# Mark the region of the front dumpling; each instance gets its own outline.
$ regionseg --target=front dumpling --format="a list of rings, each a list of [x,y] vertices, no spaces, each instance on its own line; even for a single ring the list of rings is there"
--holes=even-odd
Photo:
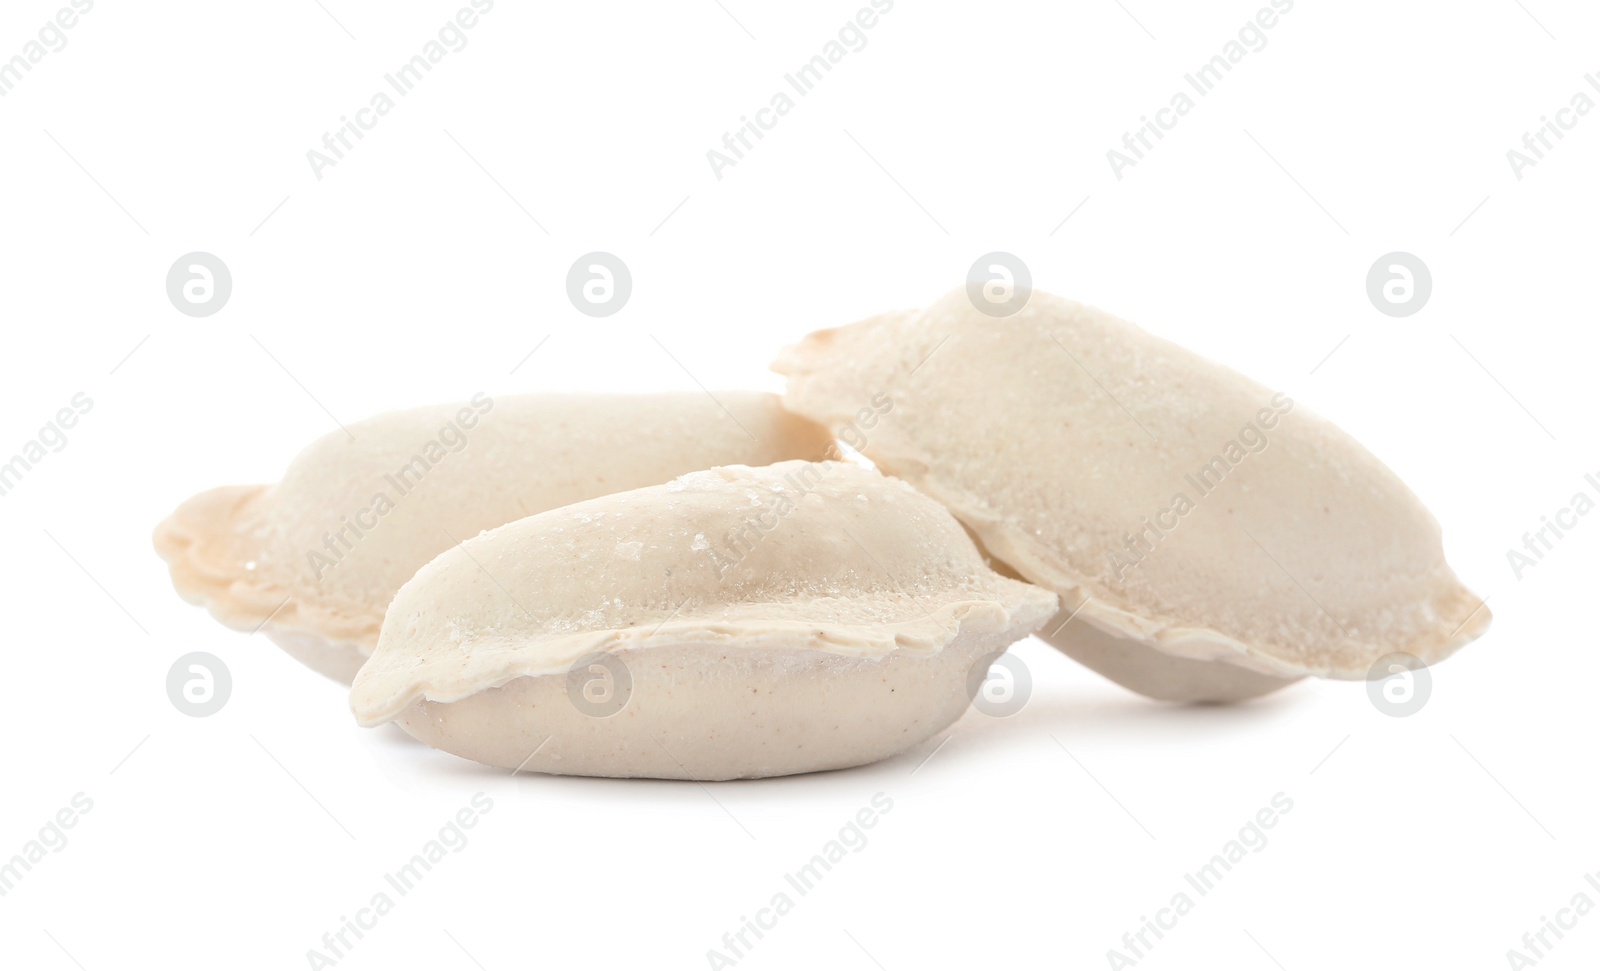
[[[430,744],[491,765],[576,774],[710,779],[772,775],[862,764],[904,749],[950,724],[970,699],[973,667],[1039,626],[1056,608],[1052,593],[992,573],[954,518],[906,485],[844,462],[785,462],[765,468],[725,467],[530,517],[470,540],[427,565],[395,596],[375,653],[355,681],[351,705],[363,725],[393,720]]]

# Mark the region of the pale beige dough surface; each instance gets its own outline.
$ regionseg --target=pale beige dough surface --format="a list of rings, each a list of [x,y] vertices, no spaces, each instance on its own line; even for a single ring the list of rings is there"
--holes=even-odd
[[[154,541],[180,594],[235,630],[261,630],[308,666],[347,684],[375,643],[383,614],[396,590],[432,557],[483,530],[572,502],[666,481],[686,472],[732,462],[759,465],[786,459],[823,457],[832,438],[824,429],[782,410],[772,394],[733,391],[715,394],[543,394],[488,398],[387,413],[321,437],[296,457],[278,485],[232,486],[205,491],[185,502],[155,530]]]
[[[402,588],[389,608],[377,649],[355,680],[350,700],[359,722],[370,726],[394,719],[427,743],[487,764],[557,773],[711,779],[777,775],[862,764],[903,750],[941,730],[959,715],[989,668],[982,659],[1035,629],[1057,609],[1053,593],[994,574],[950,513],[904,483],[848,463],[796,461],[759,468],[737,466],[692,473],[668,483],[571,505],[508,524],[441,554]],[[574,700],[570,670],[587,682],[594,652],[624,664],[627,676],[606,675],[615,705],[601,718]]]
[[[821,423],[847,423],[873,396],[888,395],[894,406],[868,434],[863,452],[888,474],[905,478],[954,512],[998,561],[1061,595],[1063,613],[1044,628],[1053,644],[1137,691],[1178,700],[1232,700],[1266,692],[1304,675],[1360,679],[1380,656],[1401,650],[1435,663],[1483,632],[1490,614],[1445,564],[1438,523],[1401,481],[1353,438],[1286,397],[1101,311],[1039,291],[1016,316],[996,319],[978,312],[961,289],[922,311],[887,314],[812,335],[780,356],[773,367],[790,378],[785,405]],[[1116,649],[1117,638],[1154,652]],[[1163,670],[1162,655],[1187,662]]]

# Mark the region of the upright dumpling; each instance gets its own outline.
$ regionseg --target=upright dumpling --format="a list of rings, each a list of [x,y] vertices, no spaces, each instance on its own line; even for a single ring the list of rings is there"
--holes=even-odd
[[[154,545],[170,566],[174,586],[186,600],[206,606],[219,621],[237,630],[262,630],[289,653],[329,677],[348,683],[375,645],[383,614],[395,592],[421,567],[441,552],[486,529],[569,503],[667,481],[678,475],[720,464],[760,464],[826,455],[833,437],[817,425],[783,411],[772,394],[727,391],[719,394],[540,394],[493,399],[481,394],[465,404],[425,407],[384,414],[320,438],[294,459],[280,485],[233,486],[202,492],[185,502],[155,530]]]
[[[1061,594],[1062,611],[1040,635],[1063,651],[1131,689],[1164,699],[1227,701],[1263,694],[1305,674],[1359,680],[1385,655],[1402,651],[1431,664],[1483,632],[1490,614],[1445,564],[1437,522],[1398,478],[1354,439],[1279,393],[1094,308],[1036,291],[1025,308],[1005,319],[979,312],[960,289],[923,311],[889,314],[814,334],[784,352],[773,367],[790,378],[785,405],[814,420],[854,428],[860,449],[884,471],[906,479],[950,509],[976,535],[987,552],[1024,578]]]
[[[356,677],[351,697],[357,720],[369,726],[392,720],[429,745],[490,765],[560,774],[712,780],[780,775],[866,764],[909,748],[943,729],[962,713],[998,652],[1036,628],[1057,609],[1053,593],[992,573],[963,529],[941,506],[901,482],[849,463],[793,461],[760,468],[736,466],[692,473],[672,482],[554,509],[467,540],[423,567],[390,604],[376,651]]]

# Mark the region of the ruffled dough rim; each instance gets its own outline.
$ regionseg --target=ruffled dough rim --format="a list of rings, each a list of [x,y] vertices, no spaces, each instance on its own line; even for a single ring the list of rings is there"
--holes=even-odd
[[[965,634],[1011,632],[1015,641],[1034,632],[1056,613],[1058,602],[1055,593],[1017,581],[1003,580],[1018,587],[1020,596],[1013,607],[995,600],[960,600],[929,611],[927,616],[888,624],[848,625],[783,620],[759,622],[752,618],[709,620],[681,619],[657,627],[639,626],[572,633],[555,637],[500,635],[461,645],[462,666],[478,657],[478,651],[501,642],[499,663],[476,663],[466,670],[447,671],[438,660],[424,667],[400,668],[407,658],[385,656],[402,652],[405,648],[387,649],[359,671],[351,693],[351,708],[360,726],[372,727],[391,721],[417,701],[452,703],[523,677],[566,674],[576,661],[594,652],[615,653],[683,646],[687,644],[724,646],[732,649],[767,648],[793,652],[816,651],[847,657],[882,659],[893,654],[932,658]],[[737,611],[757,614],[790,604],[741,604]],[[384,681],[402,681],[398,687],[384,688]]]
[[[349,643],[369,657],[376,643],[382,617],[361,617],[304,602],[299,593],[255,576],[249,565],[261,552],[248,550],[247,524],[260,519],[256,508],[270,501],[274,487],[267,485],[221,486],[197,494],[186,500],[155,528],[152,539],[156,552],[167,563],[174,588],[183,600],[205,608],[216,621],[231,629],[250,633],[264,629],[316,635],[329,641]]]
[[[1031,582],[1059,593],[1063,609],[1078,611],[1074,616],[1114,635],[1138,640],[1168,654],[1192,660],[1228,662],[1258,673],[1288,678],[1310,676],[1344,680],[1367,680],[1371,665],[1390,653],[1405,652],[1432,666],[1482,635],[1493,619],[1486,606],[1446,567],[1445,586],[1429,603],[1438,616],[1458,616],[1470,607],[1471,611],[1453,633],[1431,630],[1400,647],[1356,641],[1344,643],[1367,645],[1369,657],[1361,667],[1299,664],[1275,655],[1268,646],[1244,641],[1218,630],[1145,615],[1127,600],[1084,579],[1067,575],[1024,534],[987,512],[976,511],[930,481],[927,463],[892,457],[883,460],[884,472],[902,478],[947,508],[978,535],[986,551]]]

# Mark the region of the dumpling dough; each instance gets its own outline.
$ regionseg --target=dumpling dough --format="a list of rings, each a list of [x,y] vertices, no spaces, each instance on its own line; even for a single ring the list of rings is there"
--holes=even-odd
[[[822,423],[851,423],[873,399],[885,402],[860,447],[884,472],[905,478],[950,509],[977,537],[988,554],[1062,597],[1062,611],[1040,633],[1050,643],[1120,684],[1153,697],[1181,701],[1234,701],[1272,691],[1303,675],[1362,680],[1380,657],[1400,651],[1434,663],[1483,633],[1491,617],[1445,563],[1437,521],[1399,479],[1355,440],[1284,396],[1099,310],[1039,291],[1012,317],[996,319],[976,311],[963,289],[923,311],[889,314],[811,335],[782,354],[773,367],[790,378],[785,406]]]
[[[492,399],[481,394],[465,404],[425,407],[385,414],[319,438],[294,459],[281,484],[215,488],[188,500],[155,530],[154,545],[170,566],[174,586],[186,600],[206,606],[221,623],[241,631],[261,629],[285,650],[316,670],[347,685],[375,645],[384,610],[400,586],[437,554],[480,532],[545,510],[619,491],[665,482],[680,474],[721,464],[759,464],[827,455],[832,438],[824,429],[780,409],[775,395],[747,392],[656,394],[540,394]]]
[[[1057,609],[1053,593],[991,572],[961,527],[941,506],[901,482],[849,463],[793,461],[760,468],[736,466],[692,473],[672,482],[555,509],[472,538],[423,567],[393,598],[374,655],[354,680],[351,708],[366,727],[392,720],[431,746],[490,765],[558,774],[709,780],[773,776],[854,766],[885,758],[931,737],[961,715],[996,654],[1037,627]]]

